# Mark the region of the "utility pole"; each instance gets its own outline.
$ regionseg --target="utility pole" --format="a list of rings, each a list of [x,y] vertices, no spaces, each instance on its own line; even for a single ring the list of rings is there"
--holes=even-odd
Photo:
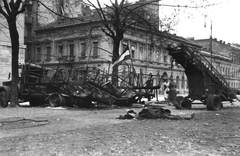
[[[211,60],[211,70],[212,72],[212,67],[213,66],[212,62],[213,64],[212,59],[212,55],[213,51],[212,46],[212,22],[211,20],[210,32],[211,30],[210,41],[210,46]]]
[[[212,62],[213,64],[212,59],[213,52],[212,45],[212,21],[211,19],[210,32],[210,39],[209,48],[211,56],[210,55],[211,59],[210,57],[211,61],[210,59],[211,67],[211,72],[212,70]],[[204,25],[205,28],[206,26],[206,21],[205,21]],[[207,16],[208,15],[205,15],[205,19],[206,20]]]

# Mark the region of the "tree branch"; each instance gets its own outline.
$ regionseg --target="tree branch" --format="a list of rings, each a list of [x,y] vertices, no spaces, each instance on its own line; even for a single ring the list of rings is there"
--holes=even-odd
[[[4,11],[0,5],[0,14],[1,14],[7,19],[8,18],[8,14],[4,12]]]
[[[9,17],[11,13],[10,9],[8,5],[7,0],[3,0],[4,4],[4,8],[6,9],[5,15],[8,15],[5,17]],[[7,13],[6,14],[6,12],[7,12]]]
[[[114,36],[114,32],[111,28],[110,26],[109,28],[109,21],[106,16],[105,13],[105,12],[101,6],[100,2],[98,1],[100,0],[97,0],[98,6],[98,7],[94,5],[91,1],[87,0],[89,4],[93,7],[94,7],[95,11],[96,10],[100,17],[102,21],[102,22],[108,31],[110,32],[111,36]]]

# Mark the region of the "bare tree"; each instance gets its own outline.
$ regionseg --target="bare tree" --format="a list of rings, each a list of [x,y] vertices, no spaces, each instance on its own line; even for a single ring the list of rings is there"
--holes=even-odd
[[[86,5],[88,5],[93,8],[98,15],[102,23],[101,29],[106,35],[112,39],[113,47],[113,53],[112,62],[114,62],[118,59],[119,55],[119,49],[121,41],[124,37],[125,31],[135,29],[141,29],[147,32],[151,41],[150,48],[153,46],[153,34],[157,34],[161,39],[162,31],[169,31],[173,30],[173,26],[177,25],[177,15],[181,7],[184,9],[189,8],[196,9],[200,8],[204,8],[212,5],[207,3],[208,0],[206,0],[205,4],[194,3],[194,5],[190,5],[168,4],[162,4],[158,3],[162,0],[140,0],[135,3],[130,3],[126,0],[110,0],[110,5],[100,3],[100,0],[95,0],[96,4],[91,0],[85,0]],[[159,19],[159,13],[158,11],[159,7],[170,7],[177,8],[175,13],[172,14],[172,17],[164,17],[163,19]],[[118,67],[114,65],[112,75],[113,80],[114,84],[117,84],[117,78],[116,76],[118,72]],[[196,1],[192,0],[191,3]],[[158,31],[160,27],[161,31]]]
[[[0,12],[6,20],[8,25],[9,31],[12,47],[12,72],[11,93],[10,106],[14,107],[17,106],[18,102],[18,75],[19,77],[18,69],[18,65],[19,45],[19,34],[17,28],[17,16],[25,11],[25,7],[26,1],[18,0],[2,0],[0,4]]]
[[[148,11],[152,9],[143,9],[152,6],[159,6],[158,1],[160,0],[143,1],[139,1],[139,3],[133,3],[135,4],[127,3],[126,4],[126,0],[121,0],[119,3],[118,0],[112,1],[110,1],[112,5],[106,5],[106,3],[103,7],[100,2],[100,0],[96,0],[96,4],[89,0],[86,0],[86,5],[88,5],[93,8],[93,10],[97,13],[99,17],[102,22],[101,30],[109,37],[112,39],[113,47],[113,53],[112,62],[115,62],[119,57],[119,49],[121,41],[124,37],[124,33],[128,30],[137,28],[141,28],[147,30],[158,30],[159,23],[158,22],[159,20],[157,15],[155,14],[159,12],[153,12],[156,10]],[[114,66],[113,68],[112,77],[114,84],[117,84],[117,80],[118,66]]]

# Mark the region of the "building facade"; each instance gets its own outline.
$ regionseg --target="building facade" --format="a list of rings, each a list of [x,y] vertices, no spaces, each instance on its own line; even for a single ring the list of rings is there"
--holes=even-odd
[[[209,39],[193,40],[197,43],[203,47],[203,51],[205,51],[205,53],[208,53],[208,59],[213,65],[225,78],[229,84],[230,87],[234,89],[239,89],[240,87],[240,47],[236,45],[224,42],[224,41],[215,39]]]

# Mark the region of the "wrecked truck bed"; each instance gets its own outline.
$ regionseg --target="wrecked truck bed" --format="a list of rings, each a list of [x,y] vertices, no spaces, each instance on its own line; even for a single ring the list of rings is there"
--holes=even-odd
[[[20,83],[21,89],[21,98],[27,101],[29,101],[31,106],[35,106],[42,105],[46,104],[54,107],[59,106],[82,107],[93,107],[93,102],[97,102],[99,104],[112,105],[120,102],[118,101],[128,103],[130,98],[118,93],[121,92],[115,88],[110,81],[106,82],[107,74],[97,68],[92,68],[88,67],[84,68],[63,68],[55,70],[28,63],[23,66],[21,79]]]

